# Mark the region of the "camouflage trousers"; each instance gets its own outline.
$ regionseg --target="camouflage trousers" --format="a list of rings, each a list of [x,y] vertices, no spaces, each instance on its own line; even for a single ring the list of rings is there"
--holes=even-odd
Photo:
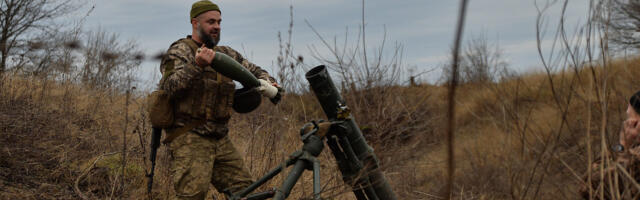
[[[169,144],[172,156],[171,169],[175,195],[172,199],[193,199],[204,200],[207,194],[210,183],[220,192],[227,191],[235,192],[250,185],[252,182],[250,175],[244,165],[242,158],[233,145],[228,137],[217,138],[205,137],[189,132],[177,138]]]

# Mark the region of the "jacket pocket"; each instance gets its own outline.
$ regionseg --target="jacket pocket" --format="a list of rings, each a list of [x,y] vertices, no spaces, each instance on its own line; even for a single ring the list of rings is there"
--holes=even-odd
[[[228,121],[231,115],[231,110],[233,102],[233,95],[235,91],[235,83],[230,79],[226,77],[223,77],[223,81],[220,86],[219,92],[216,98],[217,102],[215,106],[215,120],[220,121]]]

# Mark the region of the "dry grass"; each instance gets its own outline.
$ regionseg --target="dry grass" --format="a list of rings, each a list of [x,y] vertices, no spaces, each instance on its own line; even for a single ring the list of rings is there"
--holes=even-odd
[[[89,199],[104,199],[119,198],[136,199],[147,198],[145,173],[150,167],[148,160],[148,142],[150,138],[150,130],[145,111],[145,93],[134,91],[127,110],[125,110],[125,95],[118,91],[88,88],[72,83],[46,82],[36,78],[6,76],[2,81],[0,97],[0,125],[2,129],[0,171],[0,199],[76,199],[83,196]],[[384,96],[378,94],[383,90],[358,91],[359,98],[366,98],[372,102],[360,102],[376,108],[376,114],[368,114],[371,110],[352,104],[357,121],[366,129],[365,134],[376,151],[383,167],[394,187],[404,198],[414,194],[421,180],[413,175],[415,171],[411,159],[416,158],[418,149],[424,149],[419,136],[434,132],[428,120],[432,112],[426,103],[431,101],[425,89],[397,87],[384,89]],[[258,110],[246,115],[236,114],[230,123],[230,137],[246,160],[246,164],[253,176],[257,178],[282,162],[292,153],[300,148],[299,127],[313,119],[323,119],[324,115],[314,96],[308,93],[300,95],[287,95],[279,105],[275,106],[265,100]],[[352,195],[342,181],[332,155],[325,150],[320,156],[322,163],[322,179],[325,190],[323,196],[332,199],[353,199]],[[171,186],[167,148],[162,146],[159,151],[154,188],[154,197],[164,199],[171,195]],[[297,199],[311,196],[311,173],[305,173],[290,197]],[[123,186],[121,180],[123,132],[125,128],[125,112],[128,112],[126,166]],[[260,189],[266,189],[279,186],[285,175],[280,175]],[[219,198],[223,196],[211,189],[211,198]],[[351,101],[355,96],[345,97]]]
[[[144,110],[144,92],[134,92],[126,112],[123,92],[87,88],[72,83],[46,82],[36,78],[24,77],[4,77],[0,86],[0,127],[2,131],[0,154],[0,199],[80,199],[73,184],[78,181],[78,190],[89,199],[123,198],[128,199],[146,198],[145,172],[150,167],[147,158],[150,133]],[[587,169],[587,143],[591,142],[593,155],[601,155],[599,122],[602,116],[602,108],[596,102],[598,98],[587,90],[591,71],[581,70],[576,74],[572,72],[558,73],[552,76],[561,103],[557,104],[546,75],[533,73],[496,83],[468,84],[460,86],[457,104],[455,199],[575,199],[582,183],[581,176]],[[364,90],[344,90],[343,94],[370,144],[374,147],[387,177],[394,189],[402,199],[436,199],[443,186],[445,178],[446,160],[443,126],[446,101],[446,87],[423,85],[407,87],[376,87]],[[299,95],[288,95],[277,107],[266,102],[255,112],[244,115],[236,114],[232,120],[230,137],[244,157],[252,175],[257,178],[282,162],[288,155],[301,147],[298,134],[301,126],[310,120],[325,118],[313,95],[307,93]],[[640,74],[639,59],[619,59],[609,67],[609,80],[606,143],[616,141],[628,94],[635,92]],[[326,151],[321,155],[323,183],[327,189],[323,196],[332,199],[354,199],[343,184],[331,154]],[[171,185],[166,147],[160,147],[153,196],[163,199],[170,195]],[[124,187],[120,186],[122,136],[125,116],[128,111],[127,146]],[[293,199],[310,197],[312,189],[310,173],[304,175],[292,194]],[[277,187],[285,176],[279,176],[261,189]],[[586,141],[587,123],[591,120],[592,141]],[[587,119],[586,109],[590,106],[592,119]],[[212,189],[210,198],[222,198]],[[595,67],[595,74],[601,74],[603,68]],[[566,104],[569,94],[573,94],[573,100]],[[574,90],[567,89],[573,83]]]
[[[561,105],[556,104],[545,74],[530,74],[498,83],[463,85],[460,91],[461,96],[455,101],[458,105],[456,155],[456,177],[457,197],[463,199],[578,199],[578,190],[583,184],[582,177],[589,163],[587,157],[587,122],[591,120],[590,127],[592,155],[600,155],[602,148],[599,128],[603,110],[593,92],[588,93],[591,70],[585,68],[576,74],[572,72],[558,73],[552,75]],[[616,142],[621,123],[624,119],[628,96],[638,90],[636,77],[640,74],[639,59],[617,59],[609,68],[609,82],[607,112],[605,149]],[[445,159],[444,142],[421,158],[422,175],[429,180],[444,180]],[[428,194],[437,194],[442,184],[438,181],[428,181],[423,186]],[[603,68],[595,67],[595,74],[600,78]],[[591,107],[591,119],[587,119],[587,110]],[[573,79],[574,89],[568,90]],[[561,119],[566,109],[566,121]],[[566,103],[572,94],[573,100]]]

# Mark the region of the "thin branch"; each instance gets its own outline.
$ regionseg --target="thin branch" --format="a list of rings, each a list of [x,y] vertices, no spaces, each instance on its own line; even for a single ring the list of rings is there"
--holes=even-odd
[[[453,188],[455,163],[454,160],[454,144],[455,122],[455,93],[458,80],[459,49],[460,50],[465,17],[468,0],[461,0],[459,13],[456,30],[456,33],[454,41],[454,49],[452,53],[453,58],[452,63],[452,70],[451,79],[448,92],[448,107],[447,111],[448,115],[447,124],[447,150],[448,158],[447,167],[448,165],[447,171],[448,177],[447,175],[446,189],[444,195],[441,194],[451,200]]]
[[[113,155],[119,153],[117,152],[113,152],[109,153],[106,153],[99,156],[95,159],[89,167],[85,168],[81,174],[77,177],[74,183],[74,190],[79,197],[85,200],[86,200],[90,199],[86,196],[84,194],[79,188],[78,186],[81,179],[88,174],[89,171],[95,166],[97,162],[103,158],[103,157]]]

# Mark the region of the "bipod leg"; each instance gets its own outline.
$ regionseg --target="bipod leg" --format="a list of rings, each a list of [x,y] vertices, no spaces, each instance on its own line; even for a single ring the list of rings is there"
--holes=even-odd
[[[273,199],[276,200],[283,200],[288,197],[292,189],[295,185],[305,169],[307,164],[307,161],[300,159],[298,159],[295,164],[291,171],[280,188],[276,193]]]
[[[247,197],[241,199],[244,200],[264,200],[270,198],[272,198],[275,194],[276,189],[274,187],[274,189],[262,192],[252,194],[247,196]]]
[[[298,159],[289,159],[285,161],[285,165],[280,165],[272,170],[260,179],[253,183],[249,186],[241,191],[233,195],[233,197],[244,197],[266,182],[274,177],[283,170],[284,167],[287,167],[295,163]]]

